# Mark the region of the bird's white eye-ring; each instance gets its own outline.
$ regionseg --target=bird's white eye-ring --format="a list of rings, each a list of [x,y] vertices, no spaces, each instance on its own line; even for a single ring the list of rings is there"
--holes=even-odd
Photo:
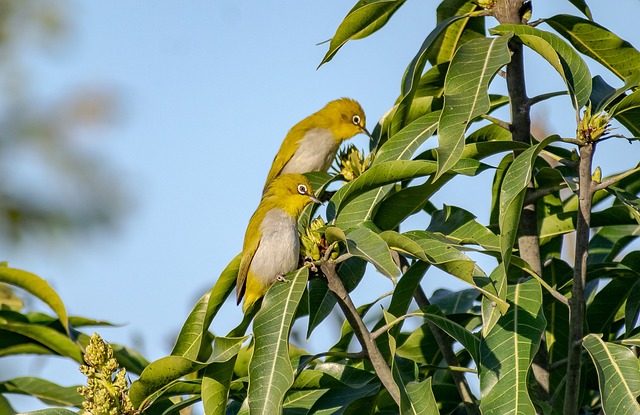
[[[298,192],[302,195],[306,195],[308,191],[307,186],[303,184],[299,184],[297,188]]]
[[[360,125],[361,119],[359,115],[353,115],[352,120],[353,124],[356,125]]]

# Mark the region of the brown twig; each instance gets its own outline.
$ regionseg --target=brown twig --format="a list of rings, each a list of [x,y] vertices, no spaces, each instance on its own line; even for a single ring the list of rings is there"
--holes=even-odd
[[[380,380],[398,406],[400,406],[400,391],[394,379],[390,368],[378,348],[370,333],[358,313],[356,308],[342,282],[336,272],[336,262],[325,259],[320,262],[320,267],[327,280],[329,289],[335,296],[339,305],[352,328],[355,335],[372,364],[374,369]]]

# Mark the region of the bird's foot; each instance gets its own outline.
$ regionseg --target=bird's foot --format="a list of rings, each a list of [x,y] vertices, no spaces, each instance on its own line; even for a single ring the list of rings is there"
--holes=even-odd
[[[291,281],[285,278],[284,275],[285,274],[279,274],[278,276],[277,274],[276,280],[281,282],[290,283]]]
[[[311,271],[315,273],[318,271],[316,266],[314,262],[312,257],[308,256],[305,256],[304,260],[303,258],[303,262],[304,266],[308,267]]]

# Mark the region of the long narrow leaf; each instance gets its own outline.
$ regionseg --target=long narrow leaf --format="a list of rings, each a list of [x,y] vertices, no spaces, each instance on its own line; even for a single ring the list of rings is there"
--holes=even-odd
[[[249,406],[252,414],[276,414],[281,413],[284,396],[293,383],[294,375],[289,356],[289,348],[288,339],[292,321],[306,285],[308,277],[308,268],[302,268],[294,273],[290,273],[285,276],[290,282],[277,282],[271,286],[266,295],[261,308],[254,321],[254,334],[255,344],[254,353],[249,366],[249,383],[248,396]]]

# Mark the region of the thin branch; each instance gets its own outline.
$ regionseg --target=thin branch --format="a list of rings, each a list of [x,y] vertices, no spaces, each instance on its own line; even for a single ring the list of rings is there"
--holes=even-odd
[[[481,119],[482,118],[489,121],[498,126],[508,131],[510,130],[510,124],[507,122],[491,116],[486,114],[481,115]]]
[[[526,194],[524,202],[525,205],[535,203],[539,199],[543,197],[551,194],[563,189],[567,187],[565,183],[565,185],[559,185],[542,188],[539,188],[530,192]]]
[[[426,321],[433,335],[447,365],[451,367],[460,367],[458,359],[451,347],[448,339],[448,335],[443,332],[439,327],[430,321]],[[478,407],[475,403],[467,381],[463,373],[452,371],[451,375],[455,383],[463,403],[466,409],[467,414],[472,415],[480,415],[480,411]],[[420,308],[424,308],[430,305],[429,301],[421,286],[418,286],[414,294],[414,299]]]
[[[640,172],[640,165],[634,169],[630,170],[604,180],[600,183],[595,184],[591,187],[591,191],[594,193],[597,191],[605,189],[614,184],[631,175],[635,173]]]
[[[593,192],[592,185],[592,163],[595,143],[588,143],[580,147],[579,186],[579,206],[576,227],[575,258],[572,291],[572,295],[569,301],[569,340],[566,383],[563,414],[573,414],[578,412],[581,370],[582,344],[585,307],[584,293],[586,282],[590,222]]]
[[[416,312],[412,313],[409,313],[399,317],[392,321],[379,328],[375,331],[371,333],[371,339],[375,340],[394,326],[407,318],[412,317],[424,317],[423,313]]]
[[[327,280],[329,289],[335,296],[339,305],[352,328],[356,337],[361,345],[364,351],[369,358],[378,377],[391,396],[398,406],[400,406],[400,391],[394,379],[390,368],[378,348],[370,333],[358,313],[356,308],[342,282],[336,272],[336,265],[335,261],[329,261],[325,260],[321,262],[320,267]]]

